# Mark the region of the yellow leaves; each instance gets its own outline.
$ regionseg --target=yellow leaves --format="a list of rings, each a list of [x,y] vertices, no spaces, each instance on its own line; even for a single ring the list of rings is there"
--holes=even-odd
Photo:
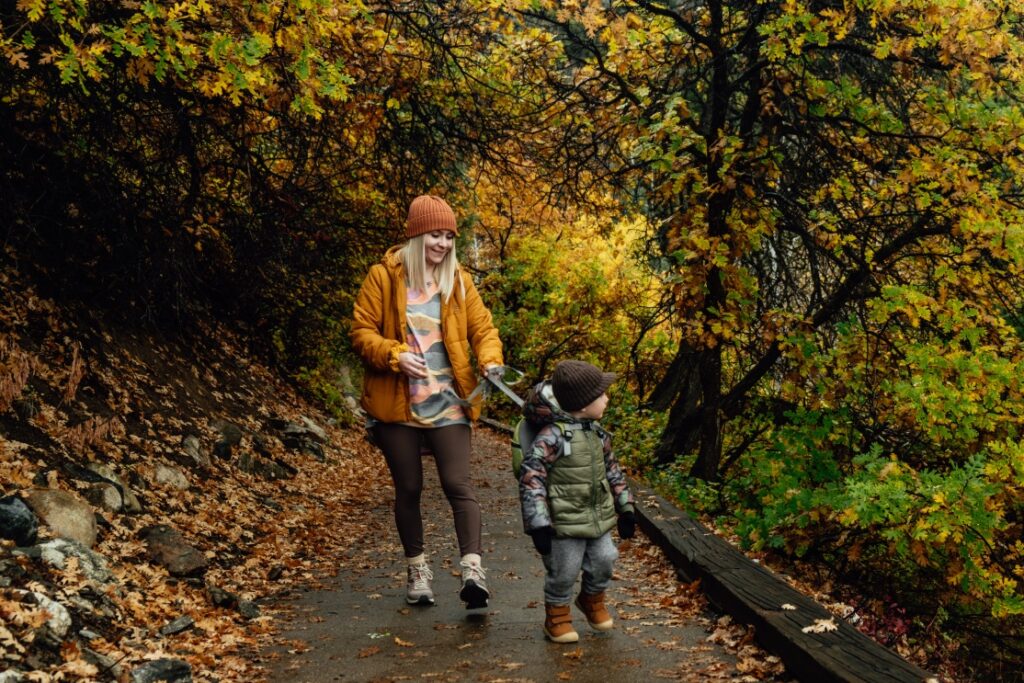
[[[26,14],[29,21],[37,22],[44,17],[46,0],[18,0],[16,6],[18,10]]]
[[[855,508],[849,507],[842,511],[839,517],[840,524],[841,523],[848,526],[855,525],[859,518],[858,514]]]

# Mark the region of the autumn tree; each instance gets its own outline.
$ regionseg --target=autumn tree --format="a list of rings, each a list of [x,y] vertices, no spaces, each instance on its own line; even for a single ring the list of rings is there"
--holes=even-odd
[[[735,516],[745,542],[807,552],[839,551],[845,563],[907,580],[908,590],[921,589],[927,571],[944,607],[1005,617],[1024,611],[1019,581],[1021,499],[1018,455],[1024,405],[1019,379],[1024,355],[1021,343],[1021,77],[1020,8],[1016,2],[965,2],[952,11],[942,2],[530,2],[522,8],[526,22],[546,27],[566,48],[561,69],[550,79],[589,133],[563,149],[649,216],[662,251],[656,265],[682,342],[649,403],[670,413],[657,458],[665,466],[684,461],[693,477],[718,483],[718,500]]]
[[[500,141],[517,138],[517,110],[532,106],[529,95],[505,81],[497,54],[515,47],[500,40],[506,18],[485,2],[326,2],[210,3],[200,0],[171,4],[24,0],[0,8],[0,83],[6,95],[0,110],[0,186],[7,236],[46,271],[44,277],[70,294],[91,290],[116,308],[135,305],[131,316],[178,322],[200,309],[248,320],[283,365],[293,372],[311,368],[341,344],[343,320],[353,287],[366,268],[399,234],[408,199],[424,191],[444,192],[456,204],[466,204],[466,169],[474,158],[490,158]]]
[[[646,242],[646,225],[642,217],[623,215],[614,198],[592,196],[590,201],[561,209],[547,201],[554,191],[548,178],[535,177],[523,186],[502,176],[486,174],[474,189],[476,204],[473,242],[461,258],[468,267],[479,269],[480,280],[502,335],[507,365],[524,372],[529,384],[549,376],[558,361],[567,357],[582,358],[616,370],[626,379],[622,384],[640,388],[661,373],[668,347],[667,325],[652,333],[665,318],[660,313],[660,282],[641,265]]]
[[[673,416],[660,451],[664,463],[700,444],[694,473],[710,480],[718,477],[723,423],[739,414],[780,370],[788,335],[795,330],[830,330],[879,289],[912,254],[933,261],[963,251],[966,226],[983,216],[1007,227],[1016,216],[1014,202],[1017,138],[1018,43],[1006,8],[978,2],[952,20],[935,6],[774,3],[579,2],[525,11],[528,17],[556,29],[573,61],[571,88],[594,116],[617,114],[618,144],[602,157],[609,172],[630,173],[647,188],[642,205],[666,226],[661,234],[678,322],[689,332],[665,381],[651,396],[655,405],[673,408]],[[988,186],[998,202],[978,190]],[[980,236],[986,250],[991,235]]]

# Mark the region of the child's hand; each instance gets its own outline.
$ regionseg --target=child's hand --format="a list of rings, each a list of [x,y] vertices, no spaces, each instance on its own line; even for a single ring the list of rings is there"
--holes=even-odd
[[[552,547],[552,540],[554,536],[554,532],[551,526],[544,526],[529,532],[534,545],[537,552],[543,556],[550,555]]]
[[[617,521],[617,528],[620,538],[625,539],[630,539],[634,537],[635,533],[635,516],[633,512],[628,511],[619,514]]]

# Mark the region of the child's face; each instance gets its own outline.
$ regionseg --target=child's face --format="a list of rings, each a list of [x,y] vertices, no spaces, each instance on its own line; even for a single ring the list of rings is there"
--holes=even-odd
[[[575,416],[586,419],[592,419],[596,420],[602,417],[608,404],[609,400],[607,393],[601,393],[603,394],[583,408],[573,413]]]

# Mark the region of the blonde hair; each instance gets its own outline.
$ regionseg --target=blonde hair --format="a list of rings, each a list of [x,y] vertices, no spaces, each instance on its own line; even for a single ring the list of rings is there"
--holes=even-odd
[[[425,247],[425,233],[410,238],[407,242],[399,251],[398,256],[405,269],[410,287],[422,291],[426,289]],[[447,303],[454,289],[457,277],[464,296],[464,285],[462,278],[458,276],[460,270],[456,254],[455,243],[438,266],[436,270],[437,282],[443,302]]]

